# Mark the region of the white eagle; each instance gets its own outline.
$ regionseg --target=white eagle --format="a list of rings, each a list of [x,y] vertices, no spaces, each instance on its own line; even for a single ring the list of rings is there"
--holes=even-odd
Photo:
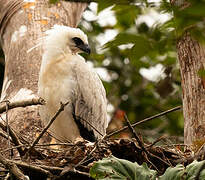
[[[40,107],[39,113],[42,121],[46,125],[58,110],[61,102],[64,103],[69,102],[62,113],[58,116],[51,126],[50,131],[55,137],[61,141],[69,141],[73,142],[81,137],[90,141],[101,138],[102,136],[106,134],[107,122],[107,103],[105,90],[102,83],[97,74],[85,61],[78,53],[83,52],[90,53],[87,37],[80,29],[60,25],[56,25],[46,32],[46,36],[44,40],[43,47],[44,52],[42,58],[42,62],[40,70],[38,86],[38,95],[46,101],[46,105]]]

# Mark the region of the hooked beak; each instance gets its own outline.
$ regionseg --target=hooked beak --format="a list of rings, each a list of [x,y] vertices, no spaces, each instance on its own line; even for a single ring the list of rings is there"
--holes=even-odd
[[[77,46],[79,49],[86,53],[90,54],[91,51],[89,45],[87,44],[81,44]]]

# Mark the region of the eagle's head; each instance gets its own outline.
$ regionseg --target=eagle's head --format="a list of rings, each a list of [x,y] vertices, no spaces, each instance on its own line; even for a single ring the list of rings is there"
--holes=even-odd
[[[59,25],[54,25],[53,28],[47,31],[46,32],[46,37],[44,43],[44,50],[50,53],[57,54],[68,54],[66,53],[76,54],[82,52],[90,53],[90,49],[88,43],[87,37],[84,32],[77,28],[72,28],[67,26]]]

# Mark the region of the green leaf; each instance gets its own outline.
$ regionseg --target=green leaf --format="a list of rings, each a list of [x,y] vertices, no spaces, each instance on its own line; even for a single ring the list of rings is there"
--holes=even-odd
[[[135,5],[117,5],[113,7],[112,10],[114,10],[117,20],[117,24],[118,24],[120,28],[126,29],[130,27],[133,23],[134,24],[138,14],[140,14],[141,11],[139,7]]]
[[[195,160],[195,161],[190,164],[186,167],[186,171],[187,175],[186,179],[189,180],[194,179],[198,173],[200,169],[205,162],[205,161],[201,161],[199,162]],[[200,178],[198,179],[205,179],[205,169],[203,169],[200,173]]]
[[[205,162],[205,161],[199,161],[201,162],[195,161],[194,161],[186,167],[186,170],[183,165],[179,164],[176,167],[172,168],[171,167],[167,169],[163,175],[159,177],[159,180],[181,180],[182,178],[186,180],[190,180],[195,179],[198,173],[201,168],[201,167]],[[200,173],[200,179],[205,179],[205,169],[203,169]]]
[[[135,41],[135,45],[132,47],[129,58],[132,60],[137,60],[142,57],[148,54],[148,52],[152,50],[151,47],[151,46],[148,40],[142,37],[138,37],[140,38],[136,38]]]
[[[205,9],[205,5],[204,1],[203,3],[196,2],[198,3],[193,4],[190,6],[181,11],[181,13],[183,16],[187,16],[188,15],[194,17],[194,16],[199,17],[204,17],[205,15],[204,7]]]
[[[91,168],[90,173],[91,177],[95,179],[112,180],[112,179],[127,180],[155,180],[157,172],[153,170],[150,170],[144,162],[141,166],[136,163],[133,163],[129,161],[117,158],[112,156],[113,157],[106,158],[94,164],[95,165]]]
[[[133,34],[125,33],[121,33],[117,35],[114,40],[109,42],[104,45],[104,48],[106,48],[114,46],[118,46],[123,44],[134,43],[134,44],[139,42],[140,40],[140,42],[145,41],[145,40],[146,39],[141,36],[140,36]]]
[[[160,180],[181,180],[182,177],[184,173],[184,166],[180,164],[178,165],[177,166],[173,168],[169,167],[165,172],[164,175],[160,176],[159,179]]]
[[[113,5],[114,5],[112,1],[108,0],[102,0],[104,1],[99,1],[98,4],[98,13],[107,8]]]
[[[54,4],[58,2],[60,0],[49,0],[50,5],[51,4]]]
[[[179,164],[175,167],[169,167],[162,176],[157,177],[157,172],[148,168],[146,163],[143,163],[141,166],[136,163],[133,163],[129,161],[123,159],[119,159],[113,156],[112,157],[106,158],[103,159],[94,164],[94,165],[90,170],[90,174],[92,178],[102,180],[110,180],[114,179],[125,180],[157,180],[155,179],[162,180],[179,180],[183,179],[186,180],[190,180],[195,179],[200,170],[200,175],[199,179],[205,179],[205,170],[201,167],[204,166],[205,161],[195,161],[190,164],[185,168],[182,164]]]

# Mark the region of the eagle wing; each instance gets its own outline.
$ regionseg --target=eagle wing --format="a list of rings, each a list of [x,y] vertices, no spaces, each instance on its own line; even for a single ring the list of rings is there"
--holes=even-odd
[[[84,138],[92,141],[97,138],[101,138],[102,136],[106,134],[107,122],[107,103],[105,90],[102,83],[94,69],[88,66],[88,64],[80,57],[79,57],[81,60],[77,62],[74,69],[77,83],[77,88],[75,96],[76,98],[73,105],[74,111],[74,118],[78,127],[80,131],[81,136]]]

